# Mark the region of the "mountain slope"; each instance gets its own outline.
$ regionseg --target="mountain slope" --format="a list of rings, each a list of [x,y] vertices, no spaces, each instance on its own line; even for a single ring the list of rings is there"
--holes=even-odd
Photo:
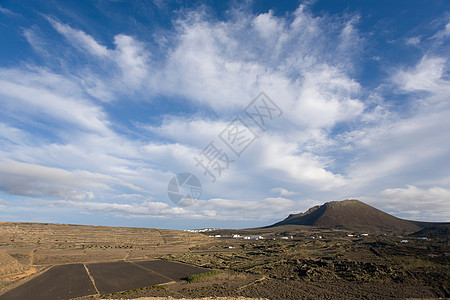
[[[386,230],[400,232],[400,231],[413,232],[417,231],[423,228],[419,222],[404,220],[393,216],[364,203],[358,200],[346,200],[329,202],[322,205],[313,207],[304,213],[294,214],[289,215],[286,219],[268,227],[272,227],[286,225],[305,225],[327,227],[361,228]]]
[[[437,225],[433,226],[428,226],[421,230],[412,234],[413,236],[434,238],[441,237],[441,238],[446,237],[448,240],[450,237],[450,224],[448,223],[445,224],[439,223]]]

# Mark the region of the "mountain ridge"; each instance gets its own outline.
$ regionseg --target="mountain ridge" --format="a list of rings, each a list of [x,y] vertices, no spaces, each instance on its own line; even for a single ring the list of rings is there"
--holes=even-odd
[[[267,228],[276,227],[284,225],[300,225],[326,227],[355,228],[359,228],[383,230],[399,232],[416,232],[423,229],[438,226],[450,224],[445,222],[422,222],[402,219],[391,215],[356,199],[346,199],[348,200],[326,202],[322,205],[317,205],[312,207],[305,212],[296,214],[291,214],[285,219],[272,225],[265,227]]]

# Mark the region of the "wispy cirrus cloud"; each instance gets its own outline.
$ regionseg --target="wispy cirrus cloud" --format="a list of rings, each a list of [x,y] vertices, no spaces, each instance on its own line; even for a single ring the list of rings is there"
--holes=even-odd
[[[91,56],[95,61],[92,66],[103,68],[105,72],[110,72],[111,77],[109,82],[104,79],[94,70],[80,70],[83,74],[87,72],[87,78],[91,78],[89,83],[95,86],[87,89],[93,97],[97,97],[101,100],[106,100],[114,96],[107,93],[104,89],[116,89],[119,91],[123,91],[127,89],[138,90],[146,87],[143,82],[148,80],[151,69],[150,64],[150,52],[146,50],[144,44],[132,37],[124,34],[118,34],[114,36],[114,49],[110,49],[96,41],[93,37],[80,30],[71,27],[51,18],[47,18],[54,28],[56,30],[65,37],[72,46],[84,52],[87,56]],[[108,97],[106,99],[102,96]]]
[[[57,31],[66,37],[66,38],[73,46],[78,48],[91,54],[98,57],[107,57],[109,52],[107,48],[101,45],[92,37],[84,32],[80,30],[73,29],[73,28],[65,24],[63,24],[51,18],[47,18],[48,20]]]
[[[435,39],[439,41],[446,38],[450,36],[450,22],[445,25],[444,29],[439,30],[439,31],[430,38]]]
[[[5,8],[1,6],[0,7],[0,13],[11,16],[20,16],[20,15],[16,13],[9,9]]]
[[[28,71],[19,69],[3,69],[0,69],[0,93],[7,105],[9,111],[15,112],[9,115],[24,120],[28,118],[33,119],[38,119],[35,117],[45,115],[45,118],[40,118],[39,122],[43,125],[46,121],[61,122],[68,124],[72,124],[79,128],[86,130],[90,130],[104,134],[109,133],[108,122],[102,108],[86,100],[74,82],[69,79],[57,74],[51,73],[43,69],[33,69]]]
[[[395,81],[402,90],[406,92],[423,91],[427,91],[436,94],[441,94],[448,93],[450,88],[450,81],[444,79],[444,73],[448,68],[448,60],[443,57],[430,57],[426,55],[411,69],[399,71],[394,77]]]

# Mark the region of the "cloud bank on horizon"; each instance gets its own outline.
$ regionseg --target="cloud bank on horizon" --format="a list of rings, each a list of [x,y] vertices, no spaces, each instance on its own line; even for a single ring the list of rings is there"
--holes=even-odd
[[[239,5],[231,1],[211,6],[210,2],[112,1],[98,0],[72,3],[35,1],[26,4],[10,1],[2,1],[0,9],[1,40],[0,81],[0,218],[5,221],[31,221],[176,228],[213,227],[247,227],[267,224],[326,201],[356,198],[402,218],[430,221],[450,221],[450,65],[450,5],[444,1],[397,2],[389,6],[369,6],[353,0],[346,4],[320,0],[292,5],[257,1]],[[203,195],[196,205],[185,207],[175,206],[167,197],[167,184],[176,173],[191,172],[202,181]],[[237,157],[218,137],[237,116],[242,117],[257,138]],[[245,117],[244,109],[261,92],[267,94],[283,113],[262,129]],[[229,168],[218,174],[215,182],[203,172],[194,159],[212,141],[231,158]]]

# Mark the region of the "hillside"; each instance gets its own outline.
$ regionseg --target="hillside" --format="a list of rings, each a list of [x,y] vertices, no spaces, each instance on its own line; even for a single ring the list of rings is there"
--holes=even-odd
[[[439,224],[435,226],[428,226],[421,230],[412,234],[412,236],[421,237],[437,238],[438,237],[442,238],[445,237],[448,239],[450,238],[450,224],[446,223],[448,224]]]
[[[346,200],[329,202],[322,205],[312,207],[307,212],[296,214],[291,214],[286,219],[267,227],[275,227],[285,225],[301,225],[325,227],[358,228],[382,230],[401,232],[416,232],[426,227],[430,227],[432,223],[410,221],[398,218],[384,212],[362,202],[358,200]],[[435,223],[438,225],[444,223]]]

